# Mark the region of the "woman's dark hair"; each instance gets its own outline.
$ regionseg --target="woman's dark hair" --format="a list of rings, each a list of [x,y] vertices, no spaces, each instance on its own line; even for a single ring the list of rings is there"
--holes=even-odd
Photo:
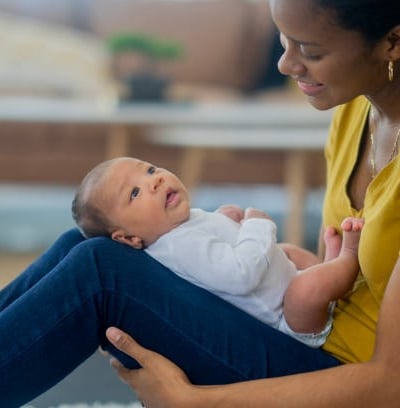
[[[364,37],[367,42],[373,44],[377,42],[394,27],[400,24],[400,5],[399,0],[313,0],[313,4],[325,10],[331,10],[336,21],[342,28],[357,31]]]

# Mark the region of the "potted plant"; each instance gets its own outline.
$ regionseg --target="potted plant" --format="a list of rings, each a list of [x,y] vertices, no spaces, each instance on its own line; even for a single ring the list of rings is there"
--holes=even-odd
[[[117,76],[127,85],[128,93],[125,99],[136,100],[160,100],[164,99],[166,90],[169,84],[169,78],[162,74],[160,67],[162,61],[170,61],[175,60],[181,57],[183,52],[183,48],[181,44],[175,41],[169,40],[162,40],[146,34],[140,33],[131,33],[127,32],[115,34],[108,39],[108,47],[111,51],[114,57],[114,66]]]

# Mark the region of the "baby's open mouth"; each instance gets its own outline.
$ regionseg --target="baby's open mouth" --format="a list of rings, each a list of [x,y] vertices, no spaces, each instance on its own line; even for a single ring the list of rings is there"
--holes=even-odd
[[[177,194],[177,192],[172,190],[168,190],[167,192],[166,201],[166,207],[168,206],[174,201]]]

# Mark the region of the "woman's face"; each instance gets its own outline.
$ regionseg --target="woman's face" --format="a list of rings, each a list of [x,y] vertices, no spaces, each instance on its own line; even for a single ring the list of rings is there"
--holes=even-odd
[[[358,32],[346,30],[336,25],[329,11],[320,10],[316,13],[316,7],[312,5],[312,0],[270,0],[272,17],[281,33],[281,41],[284,51],[278,63],[278,68],[282,73],[291,77],[296,81],[300,89],[308,98],[310,103],[319,110],[328,109],[348,101],[359,95],[374,95],[384,86],[386,79],[386,65],[377,46],[373,48],[367,44]]]

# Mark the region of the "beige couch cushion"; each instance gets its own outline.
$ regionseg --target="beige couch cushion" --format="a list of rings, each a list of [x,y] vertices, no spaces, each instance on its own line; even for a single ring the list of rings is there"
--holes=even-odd
[[[160,69],[180,82],[202,85],[210,85],[213,90],[217,86],[237,91],[251,89],[256,85],[268,66],[272,40],[274,31],[267,0],[56,0],[0,0],[0,10],[36,18],[41,21],[45,21],[76,28],[99,36],[103,40],[111,34],[120,31],[139,31],[157,35],[163,38],[170,38],[182,42],[186,50],[184,58],[178,61],[164,63]],[[124,64],[131,70],[130,64]]]
[[[0,94],[25,94],[62,96],[104,100],[116,97],[116,87],[111,75],[110,64],[110,56],[105,47],[103,42],[88,33],[83,33],[65,26],[47,23],[36,20],[0,12],[0,34],[1,38],[0,47],[1,60],[0,67]]]

